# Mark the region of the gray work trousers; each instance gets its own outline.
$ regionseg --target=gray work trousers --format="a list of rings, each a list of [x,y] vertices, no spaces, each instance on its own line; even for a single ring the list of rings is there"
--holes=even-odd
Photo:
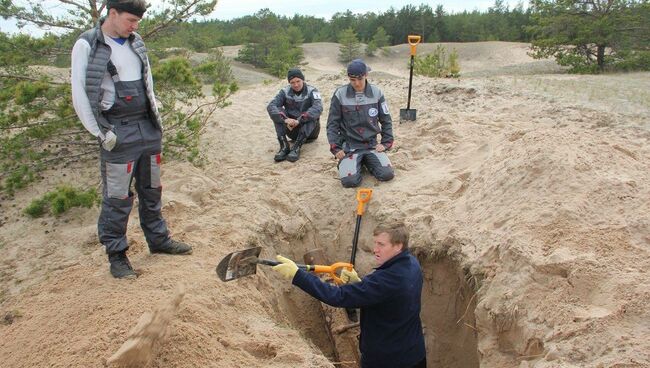
[[[361,169],[362,165],[366,167],[371,174],[380,181],[388,181],[394,178],[394,172],[389,159],[385,152],[378,152],[375,150],[357,150],[347,153],[345,157],[339,161],[338,166],[339,175],[342,185],[347,188],[352,187],[356,187],[360,185],[362,181]]]
[[[134,202],[134,194],[131,190],[131,182],[135,179],[135,188],[139,199],[138,207],[141,227],[150,248],[159,247],[169,240],[169,232],[161,212],[161,201],[162,187],[160,177],[162,132],[156,128],[147,113],[146,96],[141,80],[132,82],[116,82],[117,95],[122,97],[121,88],[126,90],[131,94],[123,101],[118,98],[112,108],[103,114],[109,126],[117,136],[117,144],[111,152],[101,148],[100,167],[103,186],[101,211],[98,221],[98,233],[100,241],[105,247],[108,254],[123,252],[128,249],[126,234],[128,219]]]

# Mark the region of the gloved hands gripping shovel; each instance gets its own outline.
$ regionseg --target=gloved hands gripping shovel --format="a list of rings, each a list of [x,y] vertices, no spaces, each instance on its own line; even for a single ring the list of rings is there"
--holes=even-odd
[[[273,266],[273,270],[279,273],[289,279],[293,279],[299,268],[309,272],[329,274],[337,285],[360,282],[361,280],[353,268],[355,262],[361,219],[365,208],[365,204],[370,200],[372,193],[372,189],[362,188],[357,193],[357,220],[355,228],[351,258],[350,263],[338,262],[328,266],[322,265],[311,265],[297,264],[293,261],[280,255],[276,257],[277,261],[268,260],[259,258],[262,248],[260,247],[254,247],[228,254],[217,266],[216,271],[219,278],[223,281],[229,281],[256,273],[258,264]],[[348,318],[352,321],[356,321],[356,310],[348,309]]]
[[[350,280],[358,277],[354,271],[352,264],[342,262],[338,262],[328,266],[320,265],[311,265],[297,264],[293,261],[280,255],[276,257],[277,261],[258,258],[263,247],[254,247],[228,254],[217,266],[216,271],[219,278],[223,281],[229,281],[256,273],[258,264],[272,266],[274,270],[289,279],[293,279],[299,268],[308,272],[321,273],[327,273],[338,284],[345,284],[344,280]]]
[[[273,270],[279,273],[287,279],[293,279],[299,268],[307,271],[311,271],[317,273],[329,273],[337,284],[344,284],[360,282],[361,280],[351,264],[340,262],[334,264],[330,266],[322,266],[300,265],[297,264],[293,261],[278,254],[275,258],[279,261],[277,265],[273,266]],[[340,269],[340,275],[335,274]]]

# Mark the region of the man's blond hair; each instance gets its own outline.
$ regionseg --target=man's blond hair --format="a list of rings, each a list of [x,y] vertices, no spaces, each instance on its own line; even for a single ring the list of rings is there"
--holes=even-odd
[[[382,233],[388,234],[389,236],[390,243],[394,245],[398,244],[402,244],[402,250],[407,250],[409,241],[409,234],[408,230],[403,222],[391,222],[393,223],[381,224],[377,225],[373,231],[373,235],[376,236]]]

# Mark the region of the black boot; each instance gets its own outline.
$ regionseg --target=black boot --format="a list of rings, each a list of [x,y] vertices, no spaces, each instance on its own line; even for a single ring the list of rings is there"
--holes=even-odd
[[[287,156],[287,160],[291,162],[294,162],[298,160],[300,156],[300,151],[301,147],[305,140],[305,136],[301,134],[297,139],[294,144]]]
[[[192,254],[192,247],[182,242],[170,239],[162,245],[155,247],[150,247],[150,251],[152,254],[157,253],[161,253],[177,255],[187,255]]]
[[[290,148],[289,143],[285,135],[282,137],[278,137],[278,141],[280,145],[280,149],[279,150],[274,157],[274,160],[277,162],[284,161],[287,157],[290,152]]]
[[[109,260],[110,264],[110,271],[113,277],[120,279],[135,279],[137,276],[130,263],[124,251],[118,253],[113,253],[108,255]]]

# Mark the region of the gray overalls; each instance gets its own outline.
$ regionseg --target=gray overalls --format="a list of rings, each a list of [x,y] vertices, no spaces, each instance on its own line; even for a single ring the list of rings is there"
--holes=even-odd
[[[154,125],[149,112],[149,103],[143,79],[134,81],[120,81],[114,65],[109,61],[108,68],[115,85],[115,102],[110,109],[102,113],[109,126],[100,126],[104,130],[111,128],[117,137],[117,144],[111,152],[101,148],[100,162],[103,186],[101,211],[98,222],[99,241],[105,246],[108,254],[122,252],[128,249],[126,234],[128,220],[133,204],[134,196],[130,189],[132,180],[135,179],[135,188],[138,193],[140,224],[150,248],[156,248],[168,241],[169,237],[167,227],[161,213],[161,196],[162,188],[160,179],[162,131]]]
[[[274,123],[275,130],[278,138],[281,139],[286,136],[295,141],[305,141],[310,142],[317,139],[320,132],[320,116],[323,109],[320,94],[316,88],[305,83],[302,90],[297,93],[289,86],[285,86],[267,106],[267,110]],[[287,118],[299,119],[300,124],[297,129],[288,130],[283,120]]]
[[[386,153],[375,151],[376,144],[381,143],[387,149],[391,148],[393,144],[392,119],[383,93],[377,86],[367,83],[364,92],[357,93],[350,84],[337,88],[332,98],[328,117],[327,130],[328,140],[330,144],[330,151],[334,154],[342,150],[346,156],[338,162],[339,179],[344,187],[358,187],[362,181],[361,169],[364,165],[374,177],[381,181],[388,181],[394,178],[394,171]],[[377,140],[377,135],[381,135],[381,141]]]

